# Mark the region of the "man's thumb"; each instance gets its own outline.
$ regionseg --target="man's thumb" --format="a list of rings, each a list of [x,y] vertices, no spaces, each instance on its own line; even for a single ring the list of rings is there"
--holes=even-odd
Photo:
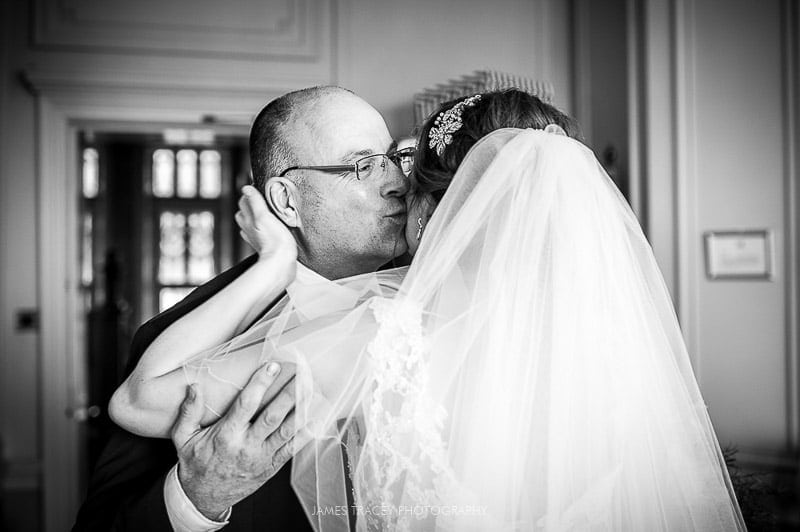
[[[200,423],[202,418],[204,406],[197,388],[196,384],[192,384],[187,387],[187,394],[180,406],[178,414],[172,432],[172,437],[173,441],[178,448],[184,445],[195,433],[201,429]]]

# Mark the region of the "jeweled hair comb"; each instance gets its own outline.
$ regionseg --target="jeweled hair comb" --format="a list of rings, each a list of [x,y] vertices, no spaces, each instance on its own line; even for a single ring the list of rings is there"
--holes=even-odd
[[[461,116],[464,108],[474,106],[481,97],[480,93],[467,98],[456,104],[451,108],[440,113],[435,120],[434,125],[429,132],[429,147],[435,150],[438,156],[441,156],[446,146],[452,142],[452,135],[460,129],[462,125],[462,121]]]

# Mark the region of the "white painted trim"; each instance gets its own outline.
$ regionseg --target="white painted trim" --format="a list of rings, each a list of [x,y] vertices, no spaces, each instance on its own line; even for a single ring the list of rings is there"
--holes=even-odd
[[[785,119],[784,123],[785,147],[784,161],[785,167],[784,188],[785,208],[785,238],[786,300],[785,323],[786,332],[787,398],[787,445],[790,450],[797,451],[800,446],[800,330],[800,236],[800,175],[800,104],[800,34],[800,9],[795,0],[784,0],[781,5],[783,28],[784,92]]]
[[[677,311],[697,380],[702,384],[702,358],[700,349],[699,298],[697,265],[702,243],[697,228],[697,163],[696,156],[695,47],[694,0],[674,0],[673,24],[675,103],[675,123],[676,213],[676,249],[678,269],[677,284]]]
[[[10,24],[11,2],[1,2],[0,7],[0,71],[7,75],[9,71],[9,58],[11,26]],[[9,393],[4,390],[0,395],[0,426],[6,426],[6,412],[11,406],[11,402],[8,397]],[[7,105],[7,83],[0,83],[0,123],[5,123]],[[9,355],[8,349],[4,348],[0,353],[0,375],[8,375],[9,371],[6,365]],[[8,304],[0,305],[0,323],[4,324],[11,323]],[[0,345],[4,346],[8,345],[8,338],[11,327],[0,327]],[[0,161],[5,161],[6,143],[2,129],[0,132]],[[0,281],[0,301],[7,302],[6,283]],[[0,176],[0,197],[7,196],[5,176]],[[0,249],[5,250],[11,248],[4,235],[0,233]],[[4,168],[0,164],[0,175]],[[0,462],[5,458],[0,454]],[[0,441],[0,449],[4,442]]]
[[[534,18],[534,36],[538,43],[535,48],[534,53],[535,59],[534,63],[541,74],[541,78],[548,80],[554,80],[552,60],[552,34],[551,29],[555,23],[551,18],[552,15],[551,2],[560,0],[534,0],[537,6],[536,11],[541,15]],[[535,73],[527,73],[531,75]]]
[[[75,354],[73,328],[75,322],[74,305],[71,300],[76,296],[74,262],[68,259],[74,255],[75,236],[68,229],[75,226],[69,218],[76,215],[77,208],[70,209],[66,198],[73,197],[75,179],[68,179],[69,158],[67,152],[68,117],[47,99],[39,97],[37,101],[37,193],[38,295],[41,324],[39,337],[41,406],[42,461],[43,471],[44,529],[48,532],[63,529],[64,525],[73,521],[78,502],[78,425],[67,419],[65,409],[74,402],[74,388],[70,386],[71,364]]]
[[[591,146],[593,135],[592,112],[591,96],[592,92],[591,79],[591,53],[590,44],[591,4],[590,0],[575,0],[573,4],[573,62],[574,66],[573,79],[573,96],[574,116],[581,126],[586,143]]]
[[[315,61],[325,48],[325,26],[328,22],[322,19],[328,6],[326,0],[295,0],[282,2],[287,9],[282,18],[277,17],[275,1],[263,11],[261,17],[257,16],[235,25],[214,27],[214,38],[208,39],[208,29],[218,12],[211,13],[201,8],[191,16],[182,18],[179,22],[173,18],[161,24],[156,14],[149,20],[131,20],[120,14],[105,20],[86,20],[86,12],[91,6],[72,5],[46,0],[35,0],[33,4],[32,45],[38,48],[106,52],[110,50],[142,56],[177,55],[210,57],[275,59],[279,61]],[[253,6],[263,4],[264,0],[250,1]]]
[[[640,23],[640,15],[641,3],[637,0],[626,0],[626,27],[628,110],[628,176],[631,206],[647,235],[648,229],[648,219],[646,211],[647,204],[642,171],[642,159],[645,155],[642,148],[644,144],[643,132],[646,124],[646,118],[643,112],[645,102],[642,97],[641,54],[645,53],[640,47],[640,38],[642,30]]]
[[[675,168],[675,123],[674,36],[672,15],[673,5],[659,0],[634,0],[637,8],[640,47],[639,82],[640,86],[638,116],[632,113],[628,119],[638,121],[640,134],[638,141],[639,170],[644,208],[644,226],[675,306],[678,306],[677,271]],[[637,145],[631,139],[631,150]]]

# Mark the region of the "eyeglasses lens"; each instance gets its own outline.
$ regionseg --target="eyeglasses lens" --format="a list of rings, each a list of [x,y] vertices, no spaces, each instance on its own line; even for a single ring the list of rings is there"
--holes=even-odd
[[[387,165],[387,156],[384,154],[377,154],[360,159],[356,164],[357,179],[364,180],[372,178],[385,170]]]
[[[365,157],[356,162],[356,171],[358,180],[366,180],[380,175],[385,172],[390,161],[401,169],[407,176],[413,166],[414,156],[414,149],[406,149],[390,154],[377,154]]]

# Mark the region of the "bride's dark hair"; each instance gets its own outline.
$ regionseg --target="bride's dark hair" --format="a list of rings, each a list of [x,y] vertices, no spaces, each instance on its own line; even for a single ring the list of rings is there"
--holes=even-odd
[[[429,132],[439,114],[450,109],[470,96],[467,96],[445,103],[438,111],[426,120],[419,133],[417,150],[414,165],[414,177],[418,194],[430,194],[436,202],[440,201],[459,165],[471,147],[481,138],[495,130],[503,128],[522,128],[543,129],[550,124],[557,124],[572,138],[581,139],[581,133],[575,120],[529,93],[516,89],[502,91],[483,93],[474,105],[464,107],[461,117],[462,125],[452,136],[452,140],[439,156],[429,145]]]

